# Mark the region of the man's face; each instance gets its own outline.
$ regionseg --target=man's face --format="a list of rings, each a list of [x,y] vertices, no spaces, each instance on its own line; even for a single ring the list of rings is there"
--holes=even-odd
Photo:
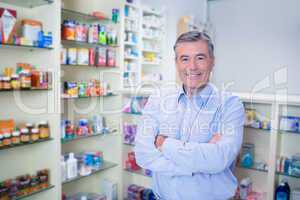
[[[201,40],[194,42],[185,42],[177,44],[176,51],[176,65],[179,76],[184,85],[187,90],[193,90],[203,86],[209,81],[210,71],[211,73],[214,63],[214,59],[209,54],[208,45],[206,41]]]

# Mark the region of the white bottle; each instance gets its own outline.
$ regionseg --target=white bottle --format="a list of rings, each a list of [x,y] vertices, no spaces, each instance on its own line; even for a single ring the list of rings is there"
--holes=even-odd
[[[66,162],[64,160],[64,156],[61,156],[61,164],[60,162],[61,166],[61,180],[62,182],[66,181],[67,177],[67,169]]]
[[[77,164],[77,160],[74,156],[74,153],[70,153],[69,156],[69,157],[66,164],[67,164],[67,178],[70,179],[77,177],[78,169]]]

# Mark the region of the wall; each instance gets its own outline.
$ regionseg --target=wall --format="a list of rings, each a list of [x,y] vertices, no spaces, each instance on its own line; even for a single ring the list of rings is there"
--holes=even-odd
[[[296,0],[280,1],[282,0],[221,0],[209,2],[210,19],[215,28],[216,58],[216,63],[214,73],[214,82],[219,86],[228,85],[232,91],[246,92],[255,91],[272,93],[281,89],[288,89],[289,94],[300,94],[299,83],[297,79],[300,73],[298,52],[300,51],[300,40],[299,36],[300,28],[299,24],[300,18],[299,10],[300,2]]]

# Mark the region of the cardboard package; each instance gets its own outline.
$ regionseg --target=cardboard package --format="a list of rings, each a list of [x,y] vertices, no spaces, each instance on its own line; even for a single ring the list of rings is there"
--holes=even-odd
[[[13,43],[13,37],[16,31],[16,28],[17,14],[16,10],[9,9],[3,8],[0,7],[0,24],[1,30],[0,28],[1,34],[1,43]]]

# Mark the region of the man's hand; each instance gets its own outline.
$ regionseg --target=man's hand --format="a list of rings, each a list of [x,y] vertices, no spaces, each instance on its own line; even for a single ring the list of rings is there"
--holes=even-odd
[[[214,134],[213,138],[207,143],[213,144],[216,144],[221,138],[221,134],[218,133]]]
[[[155,143],[154,141],[155,145],[155,147],[160,150],[161,150],[161,148],[164,142],[167,137],[168,136],[158,135],[157,135],[155,139]]]

